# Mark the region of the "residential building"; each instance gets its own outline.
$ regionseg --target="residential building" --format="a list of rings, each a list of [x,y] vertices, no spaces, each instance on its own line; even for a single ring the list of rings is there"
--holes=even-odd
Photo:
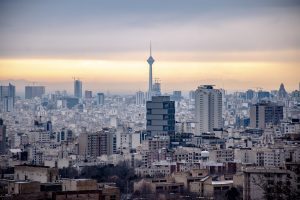
[[[222,95],[221,91],[213,88],[213,85],[201,85],[195,92],[195,109],[196,131],[196,135],[200,135],[203,133],[208,132],[212,132],[214,128],[222,128],[223,126],[222,115]]]
[[[254,128],[258,128],[265,129],[266,127],[266,125],[278,125],[283,118],[283,106],[274,103],[268,102],[260,102],[250,107],[250,127]]]
[[[3,120],[4,119],[0,118],[0,155],[3,154],[7,153],[6,152],[6,127],[3,122]]]

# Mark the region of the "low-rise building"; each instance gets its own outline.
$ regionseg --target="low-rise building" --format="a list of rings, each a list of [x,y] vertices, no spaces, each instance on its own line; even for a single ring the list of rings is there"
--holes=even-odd
[[[52,182],[58,180],[58,169],[56,168],[52,168],[44,166],[28,165],[16,165],[14,169],[14,179],[17,181],[25,181],[23,180],[37,181],[41,183]]]
[[[178,193],[183,192],[184,188],[184,184],[163,178],[161,179],[155,178],[157,179],[143,179],[139,181],[134,183],[134,192],[140,191],[138,192],[143,193],[150,193],[154,194],[161,193]]]
[[[97,185],[97,181],[92,179],[63,179],[61,180],[62,184],[62,190],[65,191],[74,191],[91,190],[97,190],[98,186]]]

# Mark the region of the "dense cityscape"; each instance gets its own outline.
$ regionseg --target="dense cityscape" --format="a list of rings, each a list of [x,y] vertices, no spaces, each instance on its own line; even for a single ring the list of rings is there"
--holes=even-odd
[[[213,85],[202,85],[190,91],[188,97],[184,97],[180,91],[175,91],[171,94],[164,94],[161,90],[161,83],[157,81],[153,84],[152,75],[153,59],[150,46],[150,56],[147,61],[149,65],[149,86],[147,92],[137,91],[135,95],[107,95],[102,92],[94,93],[89,90],[84,90],[84,82],[74,78],[74,94],[68,94],[65,90],[47,93],[45,86],[35,85],[25,86],[25,99],[16,96],[16,87],[12,84],[0,86],[1,113],[0,118],[1,199],[87,199],[198,199],[295,199],[299,198],[300,181],[300,88],[290,93],[286,91],[283,82],[277,89],[270,91],[250,89],[244,92],[227,93],[225,89],[218,89]]]
[[[300,4],[299,0],[253,0],[249,1],[229,0],[153,0],[149,1],[133,0],[42,0],[0,0],[0,200],[226,200],[300,200]]]

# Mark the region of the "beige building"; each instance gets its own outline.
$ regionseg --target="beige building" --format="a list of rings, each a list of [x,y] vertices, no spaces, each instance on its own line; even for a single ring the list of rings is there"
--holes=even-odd
[[[156,151],[163,148],[168,148],[170,140],[170,137],[168,136],[154,136],[154,137],[148,140],[143,141],[143,145],[145,149],[145,150],[152,151]]]
[[[261,188],[268,187],[278,184],[279,182],[284,183],[285,183],[289,180],[287,178],[289,174],[287,170],[276,168],[254,167],[248,167],[243,170],[244,176],[243,197],[244,200],[259,200],[263,199],[264,194],[264,190]]]
[[[213,150],[209,151],[209,159],[210,161],[214,161],[219,163],[223,163],[230,162],[234,161],[234,150],[232,149],[220,149],[216,150]]]
[[[174,181],[175,180],[162,178],[160,179],[157,178],[153,179],[143,179],[139,181],[134,183],[134,192],[140,191],[138,192],[146,194],[152,193],[150,194],[165,193],[179,193],[183,191],[184,187],[183,183],[179,183]]]
[[[14,169],[14,180],[19,181],[28,180],[33,181],[37,181],[41,183],[53,182],[57,180],[58,180],[58,169],[56,168],[52,168],[44,166],[28,165],[16,165]]]
[[[196,134],[194,135],[200,135],[203,133],[208,132],[212,132],[214,128],[222,128],[223,126],[222,115],[222,95],[221,91],[213,88],[213,85],[205,85],[198,87],[198,88],[195,92],[195,108],[196,130]]]
[[[184,184],[185,191],[186,190],[190,192],[197,193],[201,196],[206,197],[213,196],[213,192],[212,179],[208,174],[208,170],[206,169],[195,169],[188,172],[179,172],[172,174],[173,179],[174,177],[175,182],[180,182]]]
[[[97,190],[98,186],[97,185],[97,181],[92,179],[63,179],[61,180],[62,184],[62,190],[65,191],[74,191],[91,190]]]
[[[115,154],[117,149],[116,144],[117,146],[116,137],[116,133],[115,129],[106,128],[102,128],[104,129],[100,131],[95,133],[91,133],[86,135],[83,132],[82,135],[78,138],[83,140],[79,142],[79,153],[93,157],[97,157],[103,155],[110,155]]]
[[[81,130],[81,132],[78,137],[78,154],[83,156],[87,155],[87,150],[88,138],[88,134],[85,127],[84,126]]]
[[[281,122],[279,121],[283,119],[283,106],[278,105],[273,103],[267,102],[263,102],[251,106],[250,109],[250,127],[254,128],[258,128],[265,129],[267,124],[277,125]]]
[[[148,176],[147,175],[156,177],[159,176],[165,176],[169,175],[173,172],[175,171],[176,167],[176,163],[174,162],[170,162],[163,160],[165,161],[157,161],[151,164],[151,166],[147,167],[143,167],[135,168],[135,174],[142,177]]]
[[[8,194],[10,195],[23,194],[27,194],[40,192],[40,182],[34,181],[9,181],[8,184]]]

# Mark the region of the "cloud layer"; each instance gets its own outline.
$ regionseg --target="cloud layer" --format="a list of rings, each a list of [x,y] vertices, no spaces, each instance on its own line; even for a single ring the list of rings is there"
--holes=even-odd
[[[289,0],[285,1],[271,0],[233,1],[222,1],[197,0],[189,1],[170,0],[162,1],[157,0],[151,1],[130,0],[126,1],[86,1],[72,0],[60,1],[56,0],[36,1],[17,1],[5,0],[0,2],[0,57],[5,58],[48,57],[55,58],[93,58],[100,59],[113,58],[117,59],[119,55],[124,55],[147,51],[149,40],[152,40],[156,52],[172,52],[191,53],[200,52],[213,55],[223,52],[268,52],[289,51],[298,52],[300,48],[300,7],[298,1]],[[283,61],[290,60],[289,56],[282,58]],[[178,57],[174,54],[173,58]]]

